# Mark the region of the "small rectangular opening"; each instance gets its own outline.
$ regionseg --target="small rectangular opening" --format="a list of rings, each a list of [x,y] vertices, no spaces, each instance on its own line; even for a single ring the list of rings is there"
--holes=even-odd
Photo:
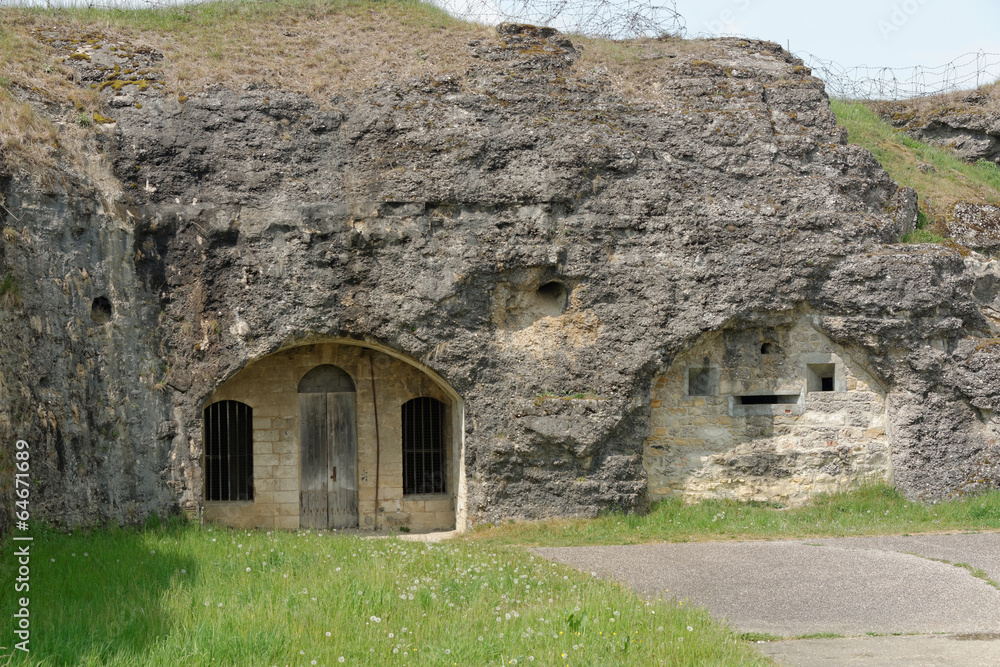
[[[747,395],[737,396],[738,404],[743,405],[761,405],[784,404],[796,404],[799,398],[799,394],[785,395],[764,394],[762,395]]]
[[[832,363],[824,364],[807,364],[807,389],[811,392],[830,392],[835,391],[835,377],[836,365]]]

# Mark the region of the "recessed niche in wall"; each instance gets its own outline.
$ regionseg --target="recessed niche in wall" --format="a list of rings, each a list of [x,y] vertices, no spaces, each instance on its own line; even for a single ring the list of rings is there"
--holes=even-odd
[[[568,302],[568,295],[565,286],[561,283],[557,281],[550,281],[540,286],[537,291],[535,297],[536,305],[540,313],[546,316],[557,316],[566,310]]]
[[[493,291],[491,302],[492,319],[501,327],[514,330],[524,329],[545,318],[561,316],[568,308],[572,285],[560,280],[540,281],[538,275],[526,275],[521,274],[510,276],[510,281],[503,281],[497,284]]]
[[[108,298],[100,296],[93,300],[90,316],[93,321],[99,324],[104,324],[110,321],[112,317],[112,305]]]
[[[696,367],[688,369],[687,395],[692,396],[712,396],[718,393],[719,374],[717,369],[709,367]]]
[[[774,416],[782,414],[802,414],[804,407],[804,402],[801,394],[747,394],[729,396],[729,415],[735,417],[758,416]]]
[[[832,363],[824,364],[807,364],[807,390],[811,392],[826,391],[835,391],[835,377],[836,365]]]
[[[747,395],[737,396],[736,398],[739,405],[765,405],[788,404],[798,404],[799,394],[784,395],[772,394],[763,394],[761,395]]]
[[[760,353],[763,355],[776,353],[776,346],[773,342],[766,341],[761,344]]]

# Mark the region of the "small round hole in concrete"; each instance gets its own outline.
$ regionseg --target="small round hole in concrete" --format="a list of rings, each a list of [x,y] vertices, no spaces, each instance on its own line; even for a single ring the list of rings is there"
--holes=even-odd
[[[103,295],[94,299],[92,303],[91,314],[91,319],[98,324],[104,324],[110,321],[112,317],[112,306],[110,300]]]
[[[774,351],[774,344],[770,342],[765,342],[761,345],[760,352],[762,354],[772,354]]]

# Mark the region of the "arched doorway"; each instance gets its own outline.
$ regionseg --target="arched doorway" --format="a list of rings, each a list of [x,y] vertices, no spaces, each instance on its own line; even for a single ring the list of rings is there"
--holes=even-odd
[[[301,476],[300,527],[321,529],[358,527],[357,444],[356,421],[356,390],[353,380],[343,369],[329,363],[312,368],[298,383]]]
[[[375,343],[336,339],[293,346],[252,361],[224,382],[207,398],[206,406],[221,401],[239,401],[253,410],[247,442],[252,443],[253,495],[213,499],[206,489],[203,517],[232,526],[283,529],[345,527],[423,531],[461,529],[466,525],[466,493],[464,461],[464,414],[462,398],[432,369],[392,349]],[[214,452],[210,441],[204,447]]]

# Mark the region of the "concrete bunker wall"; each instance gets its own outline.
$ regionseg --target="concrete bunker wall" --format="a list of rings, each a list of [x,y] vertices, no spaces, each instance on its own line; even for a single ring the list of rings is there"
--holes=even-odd
[[[873,479],[892,481],[884,390],[845,348],[832,342],[804,316],[785,328],[726,329],[704,335],[691,349],[677,356],[667,370],[653,381],[650,432],[644,446],[644,465],[648,474],[650,498],[656,499],[677,493],[690,500],[716,497],[797,504],[818,493],[839,491]]]
[[[323,365],[333,365],[349,375],[356,389],[356,469],[357,527],[364,529],[406,527],[415,530],[447,530],[465,526],[465,493],[462,463],[463,409],[461,400],[443,381],[395,352],[349,343],[340,342],[303,345],[278,352],[253,361],[219,386],[205,403],[206,407],[225,401],[237,401],[252,408],[253,432],[253,500],[204,500],[203,519],[238,527],[297,529],[307,524],[302,522],[302,489],[303,469],[300,412],[300,382],[307,373]],[[405,494],[403,479],[403,405],[414,398],[431,398],[443,403],[444,493]]]

